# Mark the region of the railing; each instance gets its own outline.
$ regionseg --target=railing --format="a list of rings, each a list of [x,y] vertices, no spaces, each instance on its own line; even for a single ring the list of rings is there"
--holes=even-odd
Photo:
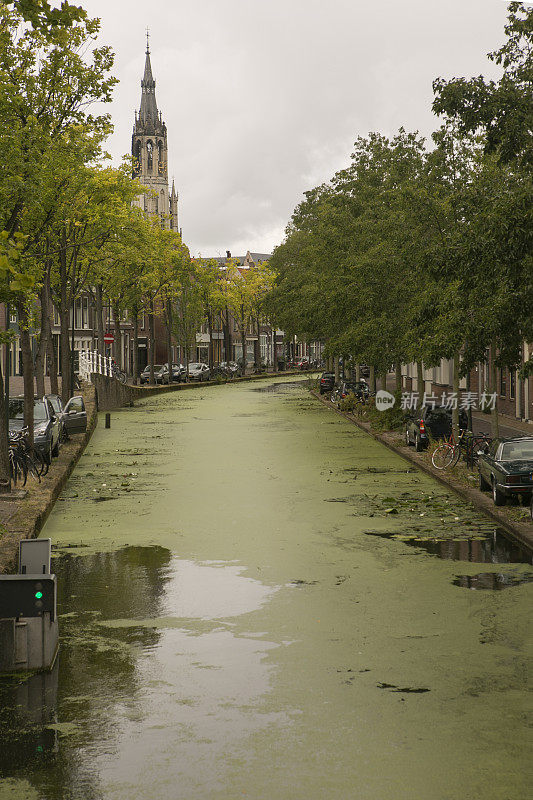
[[[79,374],[81,379],[90,380],[91,374],[99,374],[112,377],[114,373],[113,368],[113,361],[111,357],[103,356],[96,351],[85,350],[79,352]]]

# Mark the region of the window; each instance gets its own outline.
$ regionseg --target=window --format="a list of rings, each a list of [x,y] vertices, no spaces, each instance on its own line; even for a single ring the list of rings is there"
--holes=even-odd
[[[82,297],[82,329],[89,329],[89,297]]]
[[[511,399],[515,399],[516,394],[516,373],[514,370],[510,370],[509,375],[509,395]]]
[[[54,326],[59,326],[60,324],[60,316],[57,308],[54,305],[53,314],[53,322]]]
[[[163,175],[165,170],[164,171],[165,164],[164,166],[163,149],[163,145],[162,141],[159,141],[158,146],[158,171],[160,175]]]
[[[140,139],[139,141],[138,139],[135,145],[134,155],[134,159],[133,171],[134,175],[138,175],[141,171],[142,164],[141,145]]]
[[[266,361],[267,357],[267,335],[265,334],[261,334],[260,339],[260,347],[261,359]]]
[[[147,149],[147,166],[148,172],[152,172],[153,168],[153,143],[149,140],[146,145]]]

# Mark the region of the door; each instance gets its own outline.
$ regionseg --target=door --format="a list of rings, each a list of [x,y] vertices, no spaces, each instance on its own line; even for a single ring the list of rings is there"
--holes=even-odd
[[[65,406],[64,415],[64,421],[67,432],[70,434],[85,432],[87,428],[87,415],[83,399],[81,396],[76,396],[71,398]]]

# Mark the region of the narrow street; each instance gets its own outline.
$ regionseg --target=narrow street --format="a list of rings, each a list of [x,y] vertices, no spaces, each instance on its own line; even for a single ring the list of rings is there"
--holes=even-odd
[[[0,799],[29,800],[233,800],[241,797],[266,800],[525,800],[528,795],[526,702],[532,569],[529,555],[504,539],[489,520],[308,394],[305,380],[271,378],[252,384],[212,387],[151,398],[114,414],[110,431],[101,423],[41,535],[52,539],[59,585],[60,657],[52,675],[0,682]]]

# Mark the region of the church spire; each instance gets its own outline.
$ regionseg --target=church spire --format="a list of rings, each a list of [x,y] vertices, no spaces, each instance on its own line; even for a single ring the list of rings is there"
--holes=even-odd
[[[156,83],[153,76],[150,57],[149,38],[149,32],[147,29],[147,43],[144,76],[141,82],[142,91],[140,113],[140,117],[143,122],[150,120],[154,123],[158,120],[158,112],[155,94],[155,89]]]

